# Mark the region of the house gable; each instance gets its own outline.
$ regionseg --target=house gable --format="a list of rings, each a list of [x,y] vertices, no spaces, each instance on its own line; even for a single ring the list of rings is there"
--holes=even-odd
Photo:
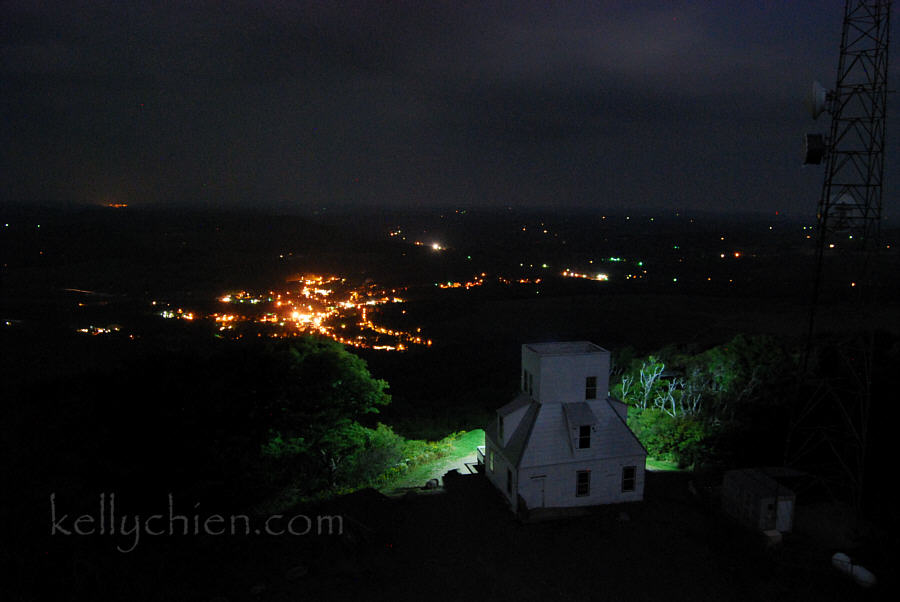
[[[510,465],[518,466],[530,436],[532,428],[539,410],[539,403],[529,402],[517,423],[515,430],[510,433],[506,433],[506,443],[501,442],[497,434],[499,430],[498,417],[486,430],[486,438],[490,443],[489,447],[501,454]]]
[[[610,403],[606,399],[593,402],[582,402],[571,404],[541,404],[521,457],[520,466],[534,467],[544,465],[596,459],[638,455],[646,456],[646,451]],[[576,429],[591,418],[591,447],[579,450],[575,443]]]
[[[497,416],[495,433],[497,442],[501,445],[506,445],[516,431],[529,406],[532,402],[528,395],[524,393],[520,393],[514,400],[497,410]]]

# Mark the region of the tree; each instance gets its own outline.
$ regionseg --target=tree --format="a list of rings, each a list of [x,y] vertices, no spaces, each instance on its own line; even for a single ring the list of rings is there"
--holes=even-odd
[[[343,346],[329,339],[305,337],[296,342],[292,342],[284,352],[287,356],[286,373],[283,378],[284,386],[280,401],[280,416],[276,423],[287,431],[303,432],[308,436],[318,436],[331,431],[336,426],[361,419],[366,415],[378,413],[380,407],[390,403],[390,397],[387,393],[388,384],[383,380],[373,378],[369,372],[365,361],[345,350]]]
[[[304,337],[277,350],[277,362],[282,372],[272,413],[271,437],[263,448],[264,454],[282,461],[286,459],[296,468],[296,474],[309,479],[305,487],[337,487],[342,464],[365,447],[370,438],[360,423],[367,415],[379,413],[379,408],[390,403],[387,382],[372,377],[364,360],[346,351],[343,346],[329,339]]]
[[[777,339],[766,335],[737,335],[728,343],[713,348],[694,357],[690,365],[695,386],[707,389],[720,405],[718,412],[723,415],[727,409],[733,415],[736,406],[765,397],[769,393],[782,388],[785,379],[794,374],[792,359]]]

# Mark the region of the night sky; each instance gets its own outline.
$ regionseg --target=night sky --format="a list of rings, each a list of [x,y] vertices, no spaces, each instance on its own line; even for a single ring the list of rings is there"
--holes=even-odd
[[[318,207],[479,207],[618,208],[629,211],[656,208],[814,215],[823,175],[822,167],[801,167],[801,136],[806,131],[827,131],[828,115],[813,123],[801,102],[813,78],[833,87],[841,32],[843,1],[541,2],[136,2],[125,0],[87,3],[25,0],[0,4],[2,51],[1,201],[125,202],[135,206],[248,207],[303,214]],[[897,215],[899,118],[895,94],[889,107],[885,214]],[[889,80],[893,89],[900,85],[900,60],[894,47]],[[893,30],[900,20],[895,5]]]

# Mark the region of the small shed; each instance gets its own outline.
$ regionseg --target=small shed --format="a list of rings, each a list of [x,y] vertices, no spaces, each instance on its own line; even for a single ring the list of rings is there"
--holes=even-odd
[[[793,491],[759,469],[728,470],[724,475],[722,490],[722,506],[726,512],[748,527],[765,531],[774,530],[784,533],[791,531],[796,497]]]

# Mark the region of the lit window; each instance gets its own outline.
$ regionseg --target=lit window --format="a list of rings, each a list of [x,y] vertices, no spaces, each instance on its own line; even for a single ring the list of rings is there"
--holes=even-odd
[[[591,429],[590,425],[583,425],[579,427],[578,443],[577,446],[580,449],[585,449],[590,448],[590,443]]]
[[[581,497],[590,495],[590,471],[576,471],[576,496]]]
[[[586,377],[585,398],[588,399],[597,399],[597,376],[590,376]]]
[[[622,476],[622,492],[630,492],[635,490],[636,468],[635,466],[627,466],[623,467]]]

